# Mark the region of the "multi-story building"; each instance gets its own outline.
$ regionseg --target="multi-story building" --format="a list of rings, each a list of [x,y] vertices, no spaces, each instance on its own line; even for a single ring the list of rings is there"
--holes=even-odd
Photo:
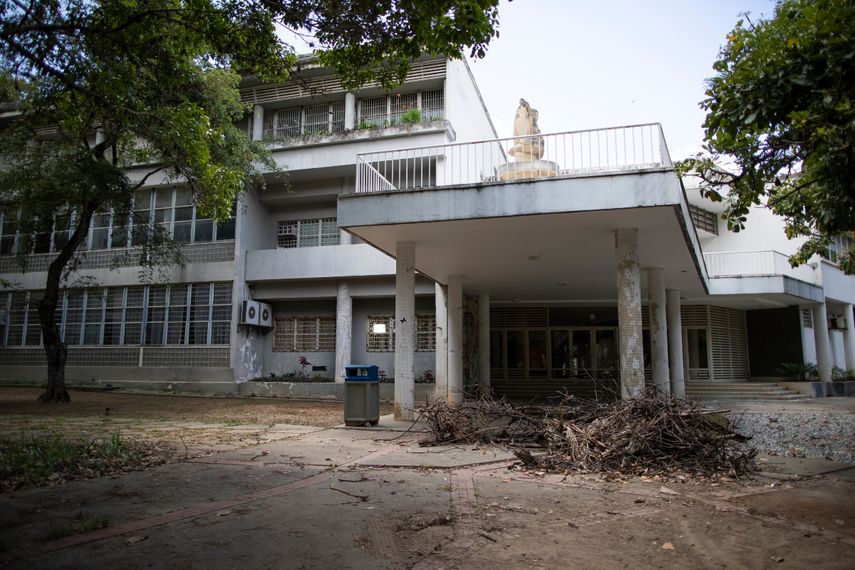
[[[249,136],[266,141],[285,176],[271,175],[266,192],[242,195],[231,222],[218,223],[198,217],[190,196],[182,187],[154,182],[136,195],[137,219],[164,224],[186,251],[187,265],[168,269],[158,284],[142,285],[134,262],[133,231],[116,231],[108,211],[96,216],[77,272],[98,285],[67,290],[62,303],[62,332],[69,347],[68,382],[96,382],[140,388],[263,393],[251,379],[298,374],[341,382],[345,363],[374,363],[395,380],[396,399],[405,409],[413,406],[413,380],[435,378],[438,393],[456,400],[466,384],[481,384],[501,393],[596,385],[598,380],[619,379],[629,393],[646,381],[682,393],[683,382],[710,383],[781,377],[780,364],[817,362],[820,378],[830,379],[832,368],[855,369],[855,339],[852,328],[855,281],[836,268],[833,254],[808,266],[790,269],[785,258],[797,245],[785,240],[779,221],[760,208],[740,234],[727,233],[715,207],[676,177],[659,125],[642,125],[499,140],[466,63],[427,57],[416,61],[404,85],[389,93],[372,84],[348,93],[329,69],[307,65],[299,80],[273,86],[245,80],[241,94],[254,110],[243,124]],[[52,252],[74,221],[62,217],[36,242],[25,274],[15,262],[17,215],[10,211],[0,218],[0,277],[17,285],[0,293],[0,380],[30,382],[43,379],[44,361],[35,306]],[[240,306],[249,299],[272,306],[273,328],[240,325]],[[513,150],[528,144],[542,148],[542,156],[522,160]]]

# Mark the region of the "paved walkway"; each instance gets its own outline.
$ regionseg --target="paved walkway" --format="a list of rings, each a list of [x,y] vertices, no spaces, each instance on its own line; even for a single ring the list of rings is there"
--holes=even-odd
[[[420,447],[417,442],[425,434],[385,417],[378,428],[359,429],[276,426],[268,431],[275,436],[206,456],[123,476],[70,483],[60,487],[25,491],[0,496],[1,558],[13,568],[201,568],[207,570],[245,568],[600,568],[654,566],[677,567],[799,567],[848,568],[855,557],[855,464],[769,458],[763,461],[764,474],[753,482],[664,480],[653,477],[613,478],[535,474],[509,469],[513,456],[500,448],[464,446]],[[107,528],[54,540],[44,539],[56,525],[97,514],[108,518]]]

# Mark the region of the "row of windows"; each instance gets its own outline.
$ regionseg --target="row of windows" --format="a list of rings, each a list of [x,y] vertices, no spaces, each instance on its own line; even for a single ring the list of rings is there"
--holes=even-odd
[[[846,251],[855,246],[855,241],[846,234],[840,234],[832,238],[826,251],[824,257],[833,263],[838,263],[841,258]]]
[[[339,232],[336,218],[322,218],[291,221],[279,221],[277,229],[277,244],[279,248],[289,248],[339,245]]]
[[[61,337],[67,345],[226,345],[230,343],[232,303],[232,283],[226,282],[99,288],[66,291],[57,310]],[[0,310],[6,318],[0,319],[0,340],[4,346],[38,346],[41,342],[41,332],[38,314],[38,304],[43,295],[38,291],[15,291],[0,294]]]
[[[715,235],[718,235],[718,219],[716,214],[693,205],[689,205],[689,210],[691,218],[697,229],[702,230]]]
[[[278,141],[307,136],[341,132],[345,130],[345,101],[335,101],[333,102],[266,110],[264,114],[262,130],[263,140]],[[444,118],[444,92],[440,89],[407,93],[400,93],[360,99],[357,105],[357,121],[359,125],[380,127],[405,122],[407,112],[418,111],[412,122],[428,122]],[[251,117],[248,116],[237,122],[236,126],[251,136]]]
[[[134,196],[132,219],[121,218],[118,213],[107,211],[96,213],[93,217],[84,249],[95,250],[122,248],[142,245],[152,232],[162,232],[180,243],[208,242],[222,240],[232,240],[235,236],[234,211],[232,218],[221,223],[201,216],[194,203],[191,190],[184,188],[139,189]],[[34,235],[32,253],[48,253],[58,251],[67,243],[78,221],[74,211],[59,214],[52,220],[34,222]],[[0,213],[0,255],[16,254],[21,229],[31,224],[22,224],[17,212]]]
[[[334,316],[320,316],[318,317],[278,317],[274,318],[273,352],[335,352],[336,320]],[[367,352],[394,352],[394,326],[395,320],[393,315],[368,316]],[[416,351],[435,351],[436,323],[434,314],[421,314],[417,316],[416,335]]]

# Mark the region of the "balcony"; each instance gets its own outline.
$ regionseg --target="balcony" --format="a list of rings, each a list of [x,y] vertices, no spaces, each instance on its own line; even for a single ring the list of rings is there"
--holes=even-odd
[[[791,268],[786,254],[775,251],[735,251],[733,252],[719,252],[705,253],[704,256],[709,276],[714,278],[719,277],[779,276],[785,276],[812,284],[818,284],[819,280],[815,271],[809,264]]]
[[[247,253],[246,278],[247,282],[269,282],[296,279],[320,279],[366,277],[395,274],[395,263],[393,259],[367,244],[342,245],[280,249],[254,250]]]

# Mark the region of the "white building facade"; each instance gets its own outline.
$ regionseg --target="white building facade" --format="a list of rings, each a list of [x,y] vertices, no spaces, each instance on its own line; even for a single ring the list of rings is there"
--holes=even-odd
[[[184,268],[168,268],[159,282],[142,286],[133,259],[133,233],[114,230],[109,212],[96,216],[78,271],[96,285],[66,291],[62,305],[62,335],[69,346],[68,383],[100,383],[137,388],[261,394],[259,379],[299,375],[340,385],[348,363],[376,364],[395,384],[396,413],[408,418],[416,400],[416,387],[454,402],[476,387],[507,395],[551,392],[563,387],[580,392],[620,387],[625,395],[636,393],[647,383],[682,396],[685,384],[745,381],[781,377],[780,364],[816,363],[820,379],[829,380],[834,369],[855,369],[855,340],[852,329],[855,278],[843,275],[832,258],[791,270],[785,260],[798,244],[785,241],[780,222],[762,209],[751,215],[745,233],[728,233],[714,206],[677,178],[658,124],[537,136],[545,154],[536,169],[519,163],[509,153],[521,140],[499,140],[466,62],[427,58],[416,61],[404,85],[391,93],[371,85],[349,93],[329,70],[309,67],[299,80],[275,86],[245,81],[241,94],[254,110],[244,125],[251,138],[266,141],[285,176],[271,175],[266,192],[241,196],[232,221],[217,223],[200,217],[182,186],[153,183],[137,194],[134,208],[151,223],[165,223],[189,259]],[[41,381],[45,372],[36,307],[48,262],[72,222],[60,219],[37,243],[26,272],[21,274],[14,256],[17,226],[14,212],[0,218],[0,277],[16,285],[0,293],[0,381],[24,383]],[[240,325],[239,308],[248,299],[272,306],[272,329]],[[340,389],[305,389],[301,395],[340,394]]]

